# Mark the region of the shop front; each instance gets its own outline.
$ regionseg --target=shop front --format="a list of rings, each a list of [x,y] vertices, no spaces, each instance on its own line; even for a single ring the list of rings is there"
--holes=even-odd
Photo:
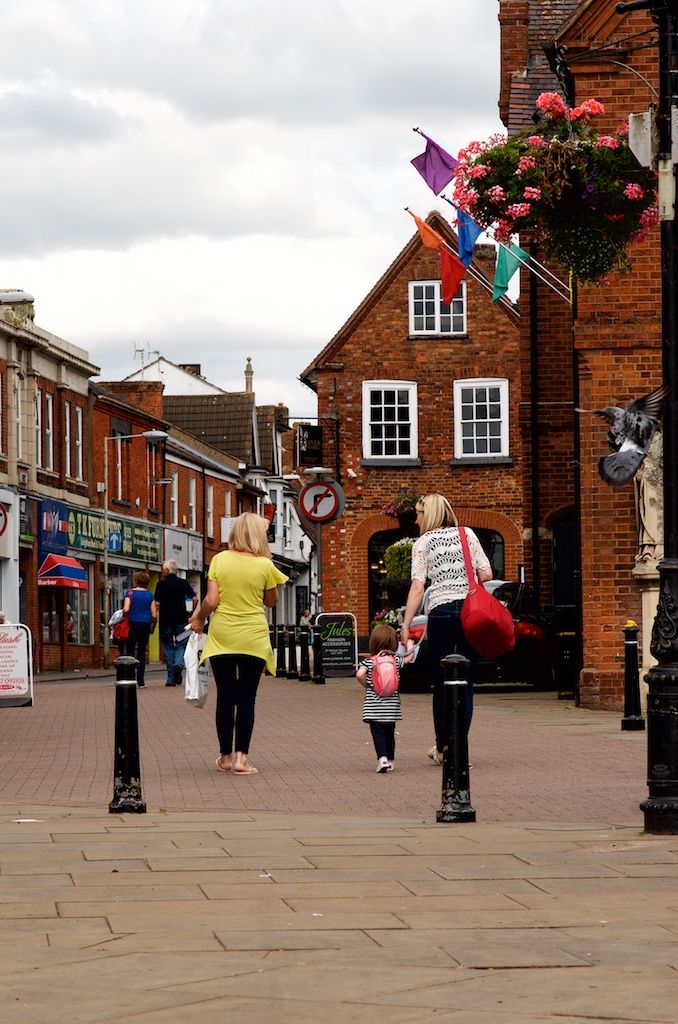
[[[164,560],[173,559],[177,564],[178,575],[187,579],[188,583],[192,586],[199,599],[203,597],[205,592],[204,575],[205,571],[203,538],[187,531],[170,528],[166,528],[164,532],[165,536],[165,553]]]

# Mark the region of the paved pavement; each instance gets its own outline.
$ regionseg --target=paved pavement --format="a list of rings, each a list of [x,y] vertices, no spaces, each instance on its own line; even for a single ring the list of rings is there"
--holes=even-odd
[[[221,1024],[230,1017],[265,1024],[303,1024],[323,1018],[333,1024],[534,1024],[538,1022],[674,1022],[678,1017],[678,837],[644,836],[638,803],[645,795],[645,734],[620,732],[619,714],[581,711],[551,695],[480,693],[471,736],[471,799],[479,820],[473,824],[435,824],[441,773],[424,756],[430,741],[430,701],[426,694],[405,695],[394,774],[376,776],[357,683],[330,679],[325,687],[279,679],[262,683],[251,758],[261,771],[256,777],[233,777],[214,768],[213,694],[203,711],[185,706],[181,691],[164,688],[162,675],[152,672],[147,689],[138,693],[144,815],[111,815],[114,690],[113,678],[39,679],[34,708],[0,708],[0,1003],[3,1023]]]

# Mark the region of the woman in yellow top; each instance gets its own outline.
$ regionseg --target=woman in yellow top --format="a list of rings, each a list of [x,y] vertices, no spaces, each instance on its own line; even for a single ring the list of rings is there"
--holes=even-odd
[[[273,607],[278,601],[277,585],[287,582],[288,578],[274,566],[267,540],[268,522],[254,513],[242,513],[234,522],[228,542],[229,549],[214,556],[209,566],[207,596],[189,621],[192,630],[201,634],[207,617],[214,611],[202,657],[210,659],[217,688],[216,725],[221,752],[215,763],[219,771],[232,771],[236,774],[255,774],[259,770],[248,763],[249,746],[253,729],[256,693],[264,666],[275,676],[275,665],[264,606]],[[231,757],[235,735],[235,758]]]

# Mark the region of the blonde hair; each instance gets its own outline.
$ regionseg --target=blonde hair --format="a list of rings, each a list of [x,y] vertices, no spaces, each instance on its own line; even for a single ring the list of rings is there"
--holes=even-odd
[[[387,624],[380,623],[373,627],[369,640],[369,654],[374,655],[383,650],[395,652],[398,646],[398,639],[397,634],[394,628]]]
[[[446,497],[438,493],[421,496],[417,502],[416,510],[423,515],[420,524],[420,533],[423,534],[432,530],[457,526],[458,521],[450,503]]]
[[[235,519],[229,536],[228,545],[229,550],[243,551],[258,556],[272,558],[267,539],[268,523],[263,517],[251,512],[244,512]]]

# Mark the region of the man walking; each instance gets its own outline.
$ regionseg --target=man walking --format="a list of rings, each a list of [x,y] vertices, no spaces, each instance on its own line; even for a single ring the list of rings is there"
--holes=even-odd
[[[177,640],[177,636],[182,632],[198,602],[195,592],[187,581],[177,575],[177,562],[171,558],[163,563],[162,574],[154,595],[160,623],[160,639],[167,669],[167,686],[181,685],[185,650],[188,638]]]

